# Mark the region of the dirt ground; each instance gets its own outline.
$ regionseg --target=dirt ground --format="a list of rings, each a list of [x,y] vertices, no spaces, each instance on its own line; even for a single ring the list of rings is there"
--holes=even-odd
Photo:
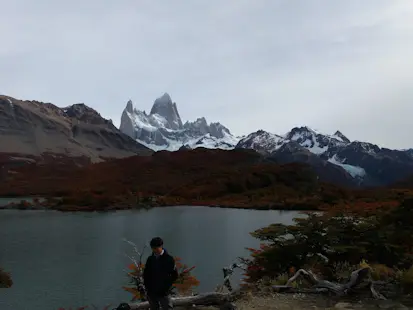
[[[363,300],[365,301],[350,300],[346,300],[334,298],[302,295],[296,294],[294,295],[280,294],[256,296],[248,296],[240,300],[235,303],[239,310],[276,310],[315,309],[313,310],[322,309],[341,309],[345,310],[358,309],[364,309],[368,310],[379,309],[397,310],[408,309],[413,309],[413,307],[408,307],[403,305],[398,302],[391,301]]]

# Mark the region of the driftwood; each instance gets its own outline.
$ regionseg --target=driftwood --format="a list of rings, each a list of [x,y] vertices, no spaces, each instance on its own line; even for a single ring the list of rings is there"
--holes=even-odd
[[[373,297],[377,299],[385,300],[386,298],[376,290],[374,286],[375,282],[370,279],[370,267],[364,267],[352,272],[349,280],[347,283],[341,284],[319,279],[310,271],[302,269],[298,270],[293,277],[290,278],[285,285],[276,285],[271,287],[279,292],[292,293],[332,293],[339,296],[346,295],[353,291],[363,282],[367,281],[370,290]],[[300,277],[303,277],[308,282],[313,285],[311,289],[300,289],[292,287],[292,283]]]
[[[183,297],[171,297],[174,307],[181,307],[204,306],[217,306],[223,309],[237,309],[231,304],[239,295],[239,290],[231,293],[222,293],[214,292],[197,295],[193,296]],[[128,304],[130,308],[123,308],[126,309],[149,309],[149,302],[141,302],[139,303],[130,303]]]
[[[222,270],[224,275],[224,279],[223,284],[217,287],[216,292],[223,292],[226,287],[230,293],[231,291],[232,293],[233,289],[230,280],[230,278],[234,272],[236,268],[243,268],[243,265],[234,263],[228,267],[224,267]]]
[[[141,251],[139,251],[135,243],[132,242],[126,239],[124,239],[125,242],[129,244],[133,247],[133,251],[134,253],[137,257],[133,256],[129,256],[125,254],[133,263],[136,267],[137,273],[133,278],[132,280],[135,285],[142,296],[146,296],[146,290],[144,284],[142,264],[142,260],[144,252],[147,247],[147,243],[143,246]]]

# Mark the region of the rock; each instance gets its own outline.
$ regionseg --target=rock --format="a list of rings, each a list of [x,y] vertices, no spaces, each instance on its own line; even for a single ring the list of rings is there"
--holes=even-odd
[[[380,301],[378,305],[377,305],[379,309],[396,310],[400,310],[409,309],[409,308],[398,302],[389,300],[383,300],[385,301]]]
[[[333,307],[336,309],[353,309],[353,305],[351,303],[345,302],[339,302]]]

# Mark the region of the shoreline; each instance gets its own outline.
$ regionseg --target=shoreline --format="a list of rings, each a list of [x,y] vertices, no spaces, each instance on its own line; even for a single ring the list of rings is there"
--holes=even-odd
[[[35,205],[25,199],[17,203],[14,202],[0,207],[0,211],[3,210],[36,211],[47,211],[70,212],[82,212],[89,213],[93,212],[104,213],[120,211],[124,211],[137,210],[135,211],[149,210],[155,208],[186,207],[218,208],[223,209],[235,209],[261,211],[310,211],[308,212],[317,211],[321,211],[318,209],[297,206],[295,207],[288,206],[283,208],[279,205],[249,206],[229,205],[213,204],[210,205],[206,204],[190,204],[186,203],[174,204],[155,204],[151,205],[147,204],[133,205],[116,205],[104,207],[67,205],[49,205],[45,203],[41,203]]]

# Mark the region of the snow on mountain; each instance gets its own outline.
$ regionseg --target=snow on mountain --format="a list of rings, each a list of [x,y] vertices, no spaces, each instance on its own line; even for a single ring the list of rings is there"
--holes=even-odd
[[[251,134],[240,140],[236,147],[237,148],[252,148],[259,152],[269,154],[274,154],[284,146],[289,145],[296,145],[304,148],[313,154],[316,155],[332,164],[339,166],[342,168],[354,178],[363,178],[366,174],[364,169],[355,165],[348,164],[341,160],[339,158],[335,153],[335,151],[350,144],[352,142],[339,131],[338,131],[332,135],[323,134],[306,126],[302,127],[296,127],[284,135],[277,135],[261,130]]]
[[[259,152],[271,155],[275,155],[285,145],[293,144],[304,148],[321,159],[332,164],[342,167],[345,171],[365,185],[383,185],[390,184],[406,177],[413,173],[413,153],[412,149],[406,150],[394,150],[383,148],[371,143],[356,141],[351,141],[339,131],[336,132],[332,135],[326,135],[308,127],[296,127],[284,135],[276,135],[260,130],[249,135],[240,140],[235,148],[252,148]]]
[[[288,143],[290,141],[294,141],[306,148],[311,152],[317,155],[321,155],[329,150],[329,148],[333,147],[342,146],[348,143],[344,141],[349,141],[345,136],[338,132],[340,134],[329,135],[325,135],[306,126],[304,127],[297,127],[293,128],[290,132],[285,135],[284,143]]]
[[[175,102],[173,102],[169,94],[165,93],[164,95],[156,99],[149,114],[134,108],[132,101],[128,101],[127,105],[122,114],[121,119],[120,130],[142,144],[156,151],[163,150],[175,151],[184,146],[187,148],[194,148],[201,147],[210,148],[233,149],[240,139],[232,135],[228,128],[217,122],[208,124],[204,117],[199,118],[193,122],[188,121],[183,124]]]
[[[334,157],[328,159],[328,162],[340,166],[345,170],[354,178],[362,178],[366,176],[366,172],[363,168],[356,166],[345,164],[342,163],[337,157],[337,155],[332,156]]]
[[[247,136],[243,137],[238,143],[236,147],[239,148],[246,148],[253,149],[261,153],[271,153],[275,151],[281,147],[285,141],[285,137],[281,136],[267,132],[263,130],[259,130],[256,132],[252,133]]]
[[[404,151],[406,152],[406,153],[413,158],[413,149],[409,149]]]
[[[280,162],[298,161],[307,163],[315,167],[318,172],[324,174],[326,179],[348,181],[347,178],[352,179],[355,184],[373,186],[390,184],[406,177],[413,173],[413,150],[392,150],[380,147],[374,144],[360,141],[351,141],[342,133],[338,131],[331,135],[322,133],[306,126],[296,127],[283,135],[275,134],[260,130],[243,137],[236,137],[226,127],[219,123],[208,123],[204,117],[183,123],[179,114],[176,104],[167,93],[156,99],[149,114],[134,108],[132,101],[128,102],[122,114],[120,130],[145,146],[155,151],[164,150],[175,151],[181,149],[192,149],[200,147],[225,149],[242,148],[253,149]]]
[[[277,135],[261,130],[251,134],[240,140],[237,147],[242,148],[251,148],[261,152],[271,153],[277,150],[284,145],[290,142],[296,142],[301,146],[307,148],[312,154],[320,155],[328,151],[329,147],[335,147],[346,144],[349,140],[339,132],[331,136],[322,134],[306,126],[304,127],[294,127],[291,131],[284,135]]]

